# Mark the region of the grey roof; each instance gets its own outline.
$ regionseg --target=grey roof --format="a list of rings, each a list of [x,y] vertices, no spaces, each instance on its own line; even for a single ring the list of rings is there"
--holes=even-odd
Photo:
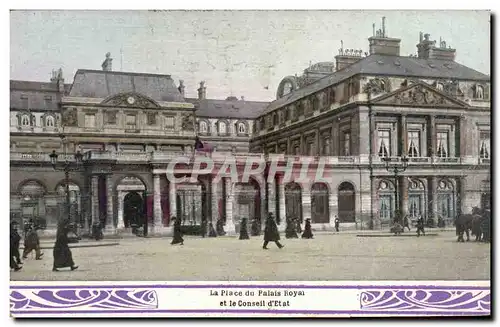
[[[264,102],[240,100],[226,100],[206,99],[202,100],[190,98],[186,98],[187,101],[194,104],[196,108],[196,115],[199,117],[222,118],[249,119],[253,119],[262,114],[269,104],[269,102]]]
[[[337,84],[343,80],[358,74],[396,76],[446,79],[469,80],[489,81],[490,77],[454,61],[449,60],[423,59],[415,57],[406,57],[375,54],[366,57],[347,67],[323,78],[317,81],[272,102],[267,109],[270,111],[292,102],[323,89],[331,85]]]
[[[10,80],[10,108],[15,109],[32,110],[57,110],[62,95],[58,92],[57,83],[52,83],[26,81]],[[65,85],[65,89],[69,86]]]
[[[186,102],[183,98],[170,75],[149,74],[92,70],[78,70],[75,75],[73,85],[68,96],[81,97],[106,98],[121,93],[132,92],[136,92],[157,101]]]

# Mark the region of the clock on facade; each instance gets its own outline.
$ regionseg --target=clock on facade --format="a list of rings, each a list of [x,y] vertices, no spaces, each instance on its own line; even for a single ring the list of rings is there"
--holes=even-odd
[[[127,98],[127,102],[132,105],[133,104],[135,103],[135,98],[131,96]]]

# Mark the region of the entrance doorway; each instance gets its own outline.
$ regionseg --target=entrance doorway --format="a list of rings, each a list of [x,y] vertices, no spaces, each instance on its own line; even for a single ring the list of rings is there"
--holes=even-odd
[[[124,200],[124,224],[126,228],[132,227],[130,225],[134,225],[141,226],[143,223],[142,219],[143,213],[143,201],[142,196],[138,193],[133,191],[126,194]]]

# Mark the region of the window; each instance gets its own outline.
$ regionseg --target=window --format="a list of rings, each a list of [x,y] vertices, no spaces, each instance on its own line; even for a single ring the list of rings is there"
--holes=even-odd
[[[208,126],[206,122],[207,121],[201,121],[199,124],[199,132],[202,133],[208,133]]]
[[[334,88],[331,88],[328,93],[328,96],[329,104],[332,104],[336,102],[336,96]]]
[[[418,131],[408,131],[407,136],[408,134],[408,156],[411,157],[418,157],[419,155],[420,136],[420,132]]]
[[[126,125],[136,125],[136,115],[127,115],[126,118]]]
[[[148,125],[156,125],[156,113],[148,113],[147,116]]]
[[[116,111],[108,111],[106,115],[108,125],[109,124],[116,124]]]
[[[30,123],[30,117],[27,115],[23,115],[21,118],[21,126],[28,126],[32,125]]]
[[[448,132],[437,132],[437,156],[440,157],[448,157],[449,149],[449,147]]]
[[[283,96],[287,95],[287,94],[291,93],[292,89],[292,85],[291,82],[286,82],[283,86]]]
[[[240,122],[239,124],[238,122],[238,133],[242,133],[242,134],[246,133],[246,127],[244,123]]]
[[[479,99],[483,99],[484,97],[484,88],[480,85],[476,85],[475,90],[475,98]]]
[[[276,111],[274,114],[273,112],[272,119],[272,126],[274,126],[278,125],[278,117]]]
[[[444,87],[442,83],[437,83],[436,85],[436,89],[439,91],[443,91],[444,89]]]
[[[350,132],[344,132],[343,134],[342,155],[345,156],[349,156],[351,155],[350,148],[351,147],[350,140]]]
[[[307,143],[308,155],[309,156],[315,156],[316,154],[316,149],[315,145],[313,141],[311,141]]]
[[[219,123],[219,134],[226,134],[227,132],[227,127],[225,122],[221,121]]]
[[[379,198],[379,211],[380,219],[383,220],[389,221],[391,218],[393,210],[392,209],[392,196],[390,195],[380,195]]]
[[[408,198],[408,214],[412,217],[418,217],[422,215],[420,203],[421,203],[421,195],[417,194],[410,194]]]
[[[448,193],[446,194],[438,194],[437,197],[437,202],[438,200],[437,207],[438,213],[442,218],[447,219],[454,218],[453,213],[453,211],[452,194]]]
[[[300,146],[297,142],[294,147],[294,151],[293,154],[296,155],[300,155]]]
[[[323,140],[323,142],[322,155],[329,156],[330,154],[330,139],[329,137],[325,137]]]
[[[286,121],[290,119],[290,110],[287,106],[287,108],[285,108],[284,115],[284,120]]]
[[[378,133],[378,155],[381,157],[386,157],[390,156],[390,150],[391,146],[390,139],[390,131],[388,130],[379,130]]]
[[[317,94],[313,96],[313,111],[320,109],[320,102],[319,98],[320,96],[321,95]]]
[[[96,123],[95,116],[94,114],[86,114],[85,117],[85,127],[88,128],[94,128],[96,127]]]
[[[55,123],[54,125],[54,117],[50,116],[47,116],[45,119],[45,126],[48,127],[54,127]]]
[[[488,131],[481,131],[480,134],[480,157],[483,158],[490,158],[490,132]]]
[[[165,127],[171,129],[173,129],[175,124],[175,121],[173,116],[169,116],[165,117]]]

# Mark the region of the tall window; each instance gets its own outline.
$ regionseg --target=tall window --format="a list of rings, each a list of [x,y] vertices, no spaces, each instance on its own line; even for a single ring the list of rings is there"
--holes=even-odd
[[[481,131],[483,132],[480,132],[480,157],[483,158],[490,158],[490,132],[485,131]]]
[[[221,121],[219,123],[219,134],[226,134],[227,132],[227,127],[225,122]]]
[[[448,218],[453,218],[453,212],[452,207],[453,209],[452,200],[452,194],[447,193],[445,194],[438,194],[437,197],[437,205],[438,215],[439,215],[443,218],[447,219]]]
[[[386,157],[390,156],[390,150],[391,146],[390,141],[390,131],[388,130],[379,130],[378,133],[378,155],[381,157]]]
[[[383,220],[390,220],[392,215],[392,196],[390,195],[380,195],[379,198],[379,207],[380,219]]]
[[[200,133],[207,133],[208,131],[208,127],[206,122],[205,121],[201,121],[199,124],[199,129]]]
[[[413,194],[408,196],[408,212],[411,217],[417,217],[421,215],[422,214],[421,209],[421,195],[415,194]]]
[[[129,125],[136,125],[136,115],[127,115],[126,118],[126,124]]]
[[[437,132],[437,153],[438,157],[448,157],[449,155],[449,143],[448,132]]]
[[[175,128],[174,127],[175,121],[173,116],[169,116],[165,117],[165,127],[171,129]]]
[[[85,117],[85,127],[88,128],[95,128],[96,126],[96,122],[95,115],[93,114],[86,114]]]
[[[21,118],[21,126],[30,126],[30,119],[28,115],[23,115]]]
[[[407,136],[408,134],[408,156],[411,157],[419,157],[420,151],[419,152],[420,140],[420,132],[418,131],[408,131]]]
[[[45,119],[45,123],[46,127],[54,127],[54,118],[51,116],[47,116]]]
[[[314,142],[312,141],[307,144],[308,151],[308,155],[311,156],[315,156],[316,154],[316,147]]]
[[[246,133],[246,127],[244,123],[240,122],[239,124],[238,122],[238,133]]]
[[[478,99],[483,99],[484,97],[484,90],[482,86],[478,85],[476,85],[475,92],[475,97]]]
[[[351,136],[350,132],[344,132],[343,134],[342,151],[343,149],[342,154],[344,156],[350,156],[351,154],[351,150],[350,152],[351,147],[350,136]]]
[[[322,156],[323,155],[328,156],[330,155],[330,137],[325,137],[323,140]]]
[[[294,149],[294,153],[292,154],[296,155],[300,155],[300,146],[299,144],[295,144]]]

